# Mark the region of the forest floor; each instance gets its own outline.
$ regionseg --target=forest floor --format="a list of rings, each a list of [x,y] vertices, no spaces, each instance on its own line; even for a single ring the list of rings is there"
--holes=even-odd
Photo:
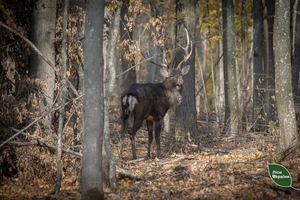
[[[106,195],[107,199],[243,199],[247,200],[256,199],[300,199],[300,191],[295,190],[288,188],[279,187],[270,179],[267,167],[268,163],[273,163],[276,158],[275,151],[277,143],[274,136],[250,133],[245,133],[232,138],[221,135],[215,134],[204,137],[190,145],[185,145],[179,142],[172,142],[164,145],[164,157],[161,159],[154,158],[137,161],[131,161],[131,149],[128,144],[128,155],[124,156],[127,160],[118,161],[123,164],[122,167],[138,176],[147,179],[138,181],[126,177],[119,180],[119,189],[114,192],[108,192]],[[296,188],[300,188],[300,152],[296,151],[284,159],[280,164],[286,167],[289,171],[293,180],[292,186]],[[137,152],[142,156],[147,154],[147,137],[145,140],[139,139],[140,143]]]
[[[169,139],[164,134],[162,137],[162,159],[155,158],[156,150],[154,143],[152,146],[152,158],[146,159],[148,139],[146,130],[144,126],[139,132],[136,138],[138,159],[132,160],[131,148],[129,138],[126,139],[126,145],[123,158],[119,160],[119,144],[116,140],[112,139],[112,146],[116,156],[118,168],[119,167],[127,171],[142,179],[138,179],[122,175],[118,175],[118,189],[114,191],[104,187],[105,199],[177,199],[242,199],[246,200],[259,199],[300,199],[300,191],[289,188],[278,187],[269,177],[267,166],[268,163],[273,163],[276,158],[275,150],[277,145],[277,137],[271,134],[253,133],[244,133],[233,137],[229,137],[218,133],[204,134],[200,139],[193,139],[189,144]],[[49,191],[53,190],[54,185],[37,180],[32,181],[32,184],[22,185],[17,178],[11,178],[0,181],[0,199],[76,199],[80,199],[80,185],[78,179],[64,179],[62,183],[61,193],[58,198],[53,196],[49,198]],[[300,188],[300,151],[297,150],[285,158],[280,164],[286,167],[290,172],[292,179],[292,186],[296,188]]]

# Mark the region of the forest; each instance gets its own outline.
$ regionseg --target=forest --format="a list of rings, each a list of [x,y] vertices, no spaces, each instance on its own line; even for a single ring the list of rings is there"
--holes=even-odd
[[[0,199],[201,199],[300,199],[300,151],[299,146],[300,104],[300,5],[297,0],[108,0],[0,0]]]

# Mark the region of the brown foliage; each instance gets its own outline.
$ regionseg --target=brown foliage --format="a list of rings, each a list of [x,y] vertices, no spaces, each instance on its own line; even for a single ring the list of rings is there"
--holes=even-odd
[[[2,37],[1,42],[1,61],[0,76],[0,139],[1,143],[11,137],[20,129],[26,126],[31,122],[35,121],[41,114],[39,110],[40,100],[43,99],[44,92],[39,90],[40,86],[46,84],[44,81],[37,79],[31,79],[27,77],[28,69],[28,62],[30,51],[26,43],[16,36],[2,28],[0,32]],[[42,137],[43,130],[43,126],[38,120],[34,125],[25,130],[24,133],[15,138],[4,146],[0,148],[0,171],[1,181],[8,180],[14,180],[18,183],[18,187],[25,188],[33,184],[43,184],[44,187],[50,189],[46,184],[54,184],[56,173],[56,151],[43,145],[43,141],[54,146],[57,144],[56,132],[57,128],[57,118],[58,114],[53,109],[51,113],[54,119],[52,136]],[[85,14],[81,7],[75,6],[70,6],[71,11],[68,22],[68,44],[67,51],[69,58],[68,78],[76,85],[78,78],[76,67],[82,67],[83,60],[82,47],[81,43],[73,38],[74,35],[77,31],[78,26],[83,24]],[[74,113],[80,115],[80,110],[81,102],[72,99],[74,93],[68,93],[71,100],[66,107],[66,122],[63,137],[63,148],[75,150],[80,153],[81,149],[79,141],[81,141],[80,134],[74,135],[74,128],[78,127],[79,118],[73,117]],[[31,10],[22,11],[24,16],[22,20],[18,18],[14,8],[19,9],[25,7],[6,3],[0,5],[0,11],[3,13],[0,17],[3,22],[19,32],[24,36],[28,37],[29,33],[28,30]],[[79,159],[64,153],[62,158],[63,168],[63,180],[74,183],[76,182],[80,169],[81,163]],[[57,64],[61,63],[61,39],[62,35],[61,22],[62,18],[60,15],[57,20],[56,39]],[[56,97],[56,103],[53,108],[59,106],[59,102]],[[58,87],[56,93],[60,90],[60,84],[58,79]],[[24,1],[28,4],[33,8],[30,1]]]

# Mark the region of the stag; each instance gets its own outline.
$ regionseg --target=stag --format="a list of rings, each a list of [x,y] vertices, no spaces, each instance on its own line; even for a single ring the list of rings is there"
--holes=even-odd
[[[142,84],[136,83],[132,84],[125,88],[121,95],[121,102],[122,112],[121,116],[122,122],[121,148],[120,153],[120,158],[122,155],[125,134],[128,127],[128,119],[133,117],[133,124],[129,133],[131,141],[133,159],[137,159],[135,144],[135,139],[136,133],[140,128],[144,119],[146,121],[148,132],[148,151],[147,155],[149,159],[150,157],[151,144],[153,140],[153,122],[155,129],[155,138],[157,146],[157,157],[160,158],[160,135],[162,127],[163,119],[169,109],[178,105],[181,103],[182,97],[183,80],[182,76],[187,74],[190,68],[189,64],[181,69],[181,65],[188,60],[192,53],[192,42],[190,43],[189,35],[186,29],[187,43],[186,47],[179,46],[184,50],[185,54],[184,59],[178,64],[177,68],[171,69],[164,63],[158,64],[151,60],[150,62],[161,67],[160,72],[165,79],[163,82],[155,84],[149,83]]]

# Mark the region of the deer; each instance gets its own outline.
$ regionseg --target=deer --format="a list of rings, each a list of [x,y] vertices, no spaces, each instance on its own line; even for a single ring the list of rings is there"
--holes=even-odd
[[[178,64],[176,68],[170,69],[169,64],[161,63],[156,63],[150,59],[150,62],[160,67],[160,73],[164,78],[164,82],[153,84],[155,83],[135,83],[126,87],[121,94],[121,102],[122,114],[121,112],[122,128],[121,139],[120,158],[122,155],[125,135],[128,128],[128,120],[133,117],[133,124],[129,132],[131,143],[133,161],[138,158],[137,157],[135,146],[135,137],[137,132],[140,128],[144,120],[146,121],[148,133],[148,148],[147,157],[150,158],[151,145],[153,140],[153,122],[154,124],[155,139],[157,148],[157,158],[160,158],[160,136],[164,117],[168,110],[180,104],[182,99],[183,77],[185,75],[189,72],[190,66],[188,65],[181,69],[181,65],[188,60],[192,53],[192,42],[190,42],[188,31],[185,29],[187,37],[187,43],[186,47],[179,46],[184,50],[185,54],[183,60]],[[189,51],[189,46],[191,50]]]

